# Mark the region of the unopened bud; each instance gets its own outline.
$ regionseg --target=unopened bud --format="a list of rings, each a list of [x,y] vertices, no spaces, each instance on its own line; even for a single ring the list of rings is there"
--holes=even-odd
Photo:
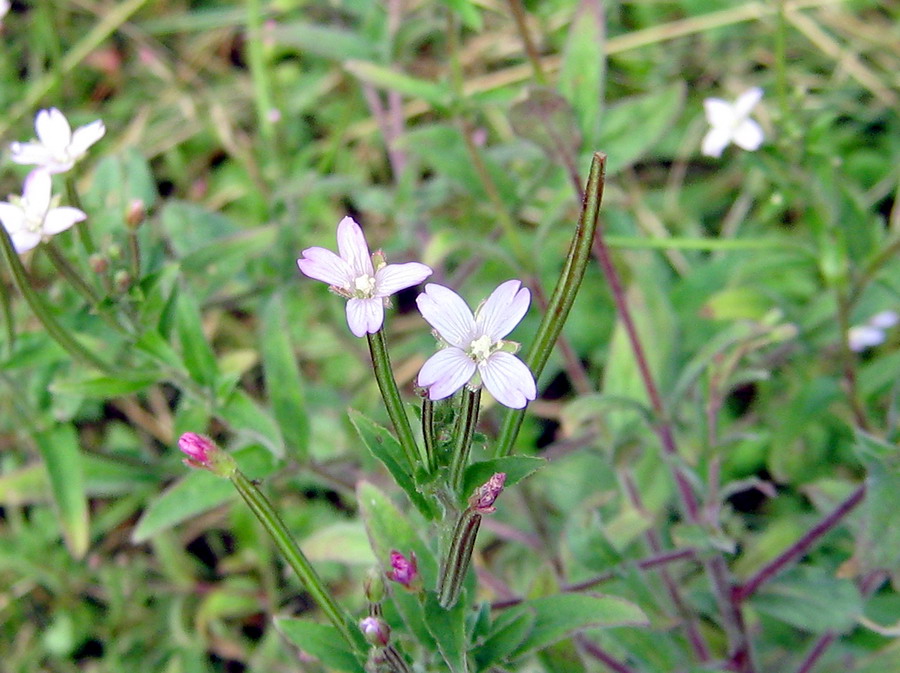
[[[386,646],[390,641],[390,627],[383,619],[376,617],[370,616],[363,619],[359,622],[359,627],[367,641],[371,644],[380,647]]]
[[[89,256],[89,265],[93,272],[99,274],[105,273],[109,267],[109,260],[99,253],[95,253]]]
[[[136,198],[131,200],[126,211],[125,219],[126,223],[130,228],[135,229],[139,227],[146,219],[146,207],[144,201]]]
[[[497,498],[503,490],[506,478],[506,473],[495,473],[487,482],[478,488],[469,500],[469,504],[472,509],[480,514],[489,514],[497,510],[493,505]]]
[[[382,250],[380,249],[372,253],[371,257],[375,271],[377,271],[386,266],[386,258]]]
[[[384,597],[384,584],[381,572],[378,568],[371,568],[364,581],[364,588],[366,600],[370,603],[376,604],[381,602]]]
[[[124,292],[128,290],[132,283],[132,277],[126,270],[120,269],[113,275],[113,280],[115,287],[118,292]]]
[[[179,449],[188,457],[183,461],[188,466],[213,472],[219,476],[227,477],[231,475],[236,466],[231,456],[224,452],[208,437],[191,432],[182,434],[178,441]]]

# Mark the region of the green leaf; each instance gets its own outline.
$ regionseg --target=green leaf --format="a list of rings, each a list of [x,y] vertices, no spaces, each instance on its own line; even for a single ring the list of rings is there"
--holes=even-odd
[[[900,519],[897,515],[897,495],[900,491],[900,449],[895,445],[861,431],[857,431],[854,449],[867,471],[865,498],[861,504],[862,528],[858,543],[858,559],[866,571],[875,569],[900,570]]]
[[[418,569],[426,586],[434,586],[437,581],[437,565],[432,553],[419,537],[415,529],[407,518],[382,491],[369,482],[361,481],[357,488],[357,498],[361,516],[365,524],[371,546],[383,567],[387,565],[390,551],[395,549],[406,555],[411,551],[415,552],[418,560]]]
[[[534,628],[522,644],[516,648],[515,656],[519,657],[532,651],[541,649],[564,638],[571,633],[586,628],[623,626],[647,626],[649,622],[641,609],[632,603],[618,597],[571,594],[561,594],[526,601],[523,605],[533,612],[535,616]]]
[[[348,412],[351,421],[364,445],[378,460],[384,464],[398,485],[402,488],[413,503],[427,518],[433,518],[433,507],[417,489],[412,477],[404,469],[405,459],[402,449],[397,439],[386,429],[360,413],[352,409]]]
[[[701,314],[705,317],[716,320],[749,320],[760,321],[772,307],[772,298],[767,294],[756,288],[744,287],[734,287],[721,290],[710,297],[701,309]]]
[[[263,307],[261,323],[260,349],[267,391],[275,421],[281,431],[286,447],[297,461],[302,462],[307,458],[310,428],[305,398],[305,387],[288,334],[284,319],[285,311],[280,296],[276,295]]]
[[[72,425],[59,425],[49,430],[35,433],[34,438],[42,455],[49,479],[53,498],[66,546],[75,558],[83,558],[89,546],[89,522],[82,461],[77,435]]]
[[[364,39],[359,33],[335,27],[298,21],[280,22],[267,33],[276,44],[300,49],[304,54],[314,55],[337,61],[352,59],[368,60],[375,56],[375,47]]]
[[[486,483],[493,474],[500,472],[506,473],[505,489],[527,477],[547,464],[546,460],[542,458],[529,456],[511,456],[473,463],[466,468],[464,475],[462,493],[465,500],[479,487]]]
[[[480,12],[475,3],[470,0],[440,0],[440,2],[457,13],[466,27],[474,31],[481,31],[483,23]]]
[[[563,54],[563,60],[559,75],[559,90],[574,109],[587,147],[600,147],[595,141],[598,134],[603,92],[605,88],[606,57],[604,53],[605,33],[605,20],[602,2],[598,0],[582,0],[571,23]]]
[[[194,516],[236,499],[238,494],[229,481],[202,470],[196,470],[184,467],[189,473],[151,501],[138,522],[132,534],[132,541],[136,543],[144,542],[158,532],[171,528]],[[243,448],[232,453],[243,471],[255,478],[263,478],[273,473],[277,466],[270,452],[258,445]]]
[[[484,671],[496,664],[500,664],[514,651],[519,647],[534,627],[535,617],[533,613],[524,608],[518,607],[504,611],[500,614],[491,626],[491,631],[481,644],[473,649],[472,653],[476,666],[476,671]]]
[[[206,386],[212,386],[218,377],[219,372],[214,353],[206,338],[203,330],[201,313],[199,306],[190,292],[182,291],[178,296],[176,304],[176,328],[185,366],[193,379]]]
[[[306,556],[311,562],[322,561],[338,562],[353,565],[371,566],[376,561],[371,548],[364,525],[361,521],[343,521],[319,528],[309,536],[302,540],[302,548]]]
[[[56,379],[50,387],[50,391],[55,393],[83,395],[88,398],[103,399],[121,396],[139,392],[156,383],[162,378],[160,374],[153,372],[133,372],[128,377],[90,376],[80,379]]]
[[[856,585],[850,580],[838,579],[820,568],[803,567],[792,570],[762,587],[751,599],[751,605],[756,610],[807,632],[821,634],[830,631],[844,633],[854,628],[862,611],[862,598]]]
[[[394,91],[412,98],[421,99],[438,109],[444,109],[448,108],[453,98],[451,90],[447,85],[433,83],[426,80],[419,79],[376,64],[372,62],[352,59],[345,62],[344,66],[347,71],[361,80],[384,90]]]
[[[266,447],[273,456],[280,459],[284,457],[284,448],[279,428],[267,410],[263,408],[246,392],[238,387],[230,392],[223,407],[218,410],[220,416],[238,435],[246,440],[259,443]]]
[[[466,651],[467,647],[465,628],[465,620],[468,609],[468,601],[458,600],[454,606],[448,610],[441,607],[435,592],[430,591],[426,594],[424,610],[427,617],[425,622],[429,631],[434,638],[441,655],[452,673],[467,673]]]
[[[596,146],[602,149],[607,155],[606,173],[609,176],[631,165],[641,158],[653,147],[676,120],[681,111],[685,96],[685,86],[682,81],[657,92],[622,100],[608,107],[601,121],[601,129]]]
[[[338,630],[332,626],[295,618],[277,617],[274,621],[277,629],[292,643],[304,652],[317,658],[327,667],[348,673],[364,673],[364,667],[360,665],[353,652],[349,648]]]

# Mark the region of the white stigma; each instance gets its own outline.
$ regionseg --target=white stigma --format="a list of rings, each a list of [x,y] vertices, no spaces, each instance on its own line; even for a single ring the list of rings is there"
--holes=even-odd
[[[354,288],[357,294],[358,294],[363,298],[370,298],[374,293],[376,285],[375,277],[365,274],[358,277],[354,280]]]
[[[471,342],[468,352],[471,358],[477,362],[481,362],[488,358],[492,351],[493,342],[489,335],[482,335]]]

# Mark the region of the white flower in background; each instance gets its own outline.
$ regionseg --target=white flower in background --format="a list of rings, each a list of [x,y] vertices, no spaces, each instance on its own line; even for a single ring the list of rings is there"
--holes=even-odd
[[[0,221],[7,232],[17,253],[23,253],[37,246],[41,241],[70,228],[76,223],[86,219],[85,213],[75,207],[54,207],[54,201],[50,174],[44,170],[34,170],[25,178],[22,197],[11,196],[9,202],[0,202]]]
[[[754,87],[741,94],[733,104],[719,98],[705,98],[704,105],[707,120],[711,127],[703,138],[701,151],[705,156],[719,157],[729,144],[733,143],[745,150],[754,151],[760,147],[764,139],[763,131],[759,124],[748,115],[761,99],[763,94],[762,88]]]
[[[7,0],[0,0],[0,27],[2,27],[2,22],[3,18],[7,15],[11,8],[11,3]]]
[[[848,331],[847,337],[850,350],[860,352],[883,343],[886,338],[886,331],[900,322],[900,315],[893,311],[888,310],[877,313],[864,324],[851,327]]]
[[[501,340],[524,318],[530,303],[530,292],[517,280],[511,280],[502,284],[479,306],[474,315],[461,297],[449,288],[435,284],[428,284],[416,300],[422,316],[435,330],[446,346],[430,357],[419,372],[417,384],[427,389],[430,400],[439,400],[450,396],[464,385],[479,386],[482,382],[497,401],[511,408],[523,408],[536,397],[536,385],[531,370],[514,354],[518,349],[518,343]]]
[[[12,160],[18,164],[35,165],[51,173],[62,173],[72,168],[76,162],[84,156],[89,147],[102,138],[106,130],[102,120],[97,120],[79,128],[73,132],[65,116],[56,107],[39,111],[35,119],[35,129],[38,141],[22,143],[14,141],[11,145]]]
[[[346,311],[348,325],[355,336],[360,337],[377,332],[383,324],[385,303],[391,295],[403,289],[419,284],[432,273],[432,268],[420,263],[386,264],[381,254],[371,255],[361,227],[350,217],[344,217],[338,225],[337,236],[339,255],[320,247],[312,247],[302,251],[302,257],[296,261],[302,273],[312,278],[329,284],[334,292],[348,299]]]

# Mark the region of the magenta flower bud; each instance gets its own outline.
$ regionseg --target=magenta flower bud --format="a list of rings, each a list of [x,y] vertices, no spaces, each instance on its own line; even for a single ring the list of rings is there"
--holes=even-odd
[[[221,450],[210,438],[194,433],[189,432],[182,435],[179,439],[179,448],[187,457],[183,462],[190,467],[208,470],[221,477],[229,477],[237,467],[230,455]]]
[[[386,646],[390,640],[390,627],[384,620],[377,617],[369,616],[362,619],[359,623],[359,627],[367,641],[371,644],[380,647]]]
[[[401,553],[396,550],[392,550],[390,554],[390,561],[392,569],[386,573],[388,579],[398,583],[408,589],[413,590],[418,589],[419,577],[415,553],[411,551],[408,559]]]
[[[474,511],[480,514],[489,514],[497,510],[493,505],[497,498],[503,490],[506,478],[506,473],[495,473],[486,483],[478,488],[470,499],[469,504]]]

